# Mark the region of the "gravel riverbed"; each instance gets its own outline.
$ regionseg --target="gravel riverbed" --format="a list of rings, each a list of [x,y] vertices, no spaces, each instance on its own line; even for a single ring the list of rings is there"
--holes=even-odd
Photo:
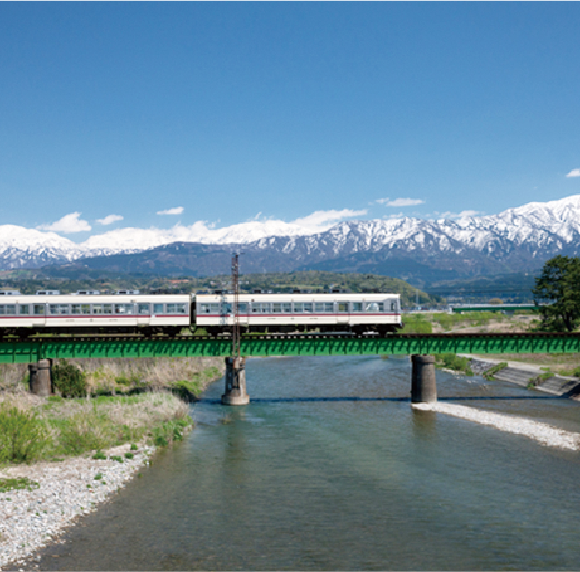
[[[11,466],[0,471],[0,479],[25,477],[38,484],[39,488],[25,489],[13,489],[0,494],[0,570],[9,564],[23,563],[31,557],[36,550],[45,546],[65,531],[69,526],[74,526],[79,517],[96,510],[99,504],[108,500],[114,492],[121,488],[137,474],[139,468],[148,462],[149,457],[154,451],[154,447],[140,445],[138,451],[129,451],[131,445],[127,444],[106,451],[107,460],[94,460],[89,456],[71,458],[58,462]],[[134,453],[134,459],[124,459],[124,453]],[[110,459],[111,455],[120,456],[124,462]]]

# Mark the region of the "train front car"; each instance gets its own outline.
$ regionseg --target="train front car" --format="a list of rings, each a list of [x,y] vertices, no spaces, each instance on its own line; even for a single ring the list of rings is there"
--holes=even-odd
[[[401,319],[400,294],[240,294],[239,299],[238,318],[243,332],[286,333],[313,332],[346,332],[359,334],[376,333],[382,335],[393,332],[402,326]],[[196,326],[203,328],[211,335],[230,332],[233,324],[232,308],[234,297],[230,294],[196,295]]]
[[[36,333],[64,334],[137,333],[148,335],[155,333],[162,333],[173,335],[190,326],[190,295],[160,295],[80,294],[58,295],[20,295],[20,294],[0,299],[0,335],[16,334],[23,337]]]

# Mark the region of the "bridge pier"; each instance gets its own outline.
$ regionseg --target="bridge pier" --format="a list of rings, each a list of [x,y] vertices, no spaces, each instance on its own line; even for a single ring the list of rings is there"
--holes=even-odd
[[[250,397],[246,392],[246,382],[245,357],[236,358],[226,357],[226,374],[225,378],[226,382],[225,392],[222,396],[221,400],[223,405],[232,405],[230,406],[247,405],[250,401]]]
[[[416,354],[411,356],[412,364],[412,380],[411,403],[431,403],[437,401],[436,379],[435,370],[435,356],[423,355]]]
[[[45,397],[51,395],[52,391],[52,377],[51,373],[52,359],[41,359],[35,364],[30,364],[28,367],[30,380],[29,383],[30,391],[36,395]]]

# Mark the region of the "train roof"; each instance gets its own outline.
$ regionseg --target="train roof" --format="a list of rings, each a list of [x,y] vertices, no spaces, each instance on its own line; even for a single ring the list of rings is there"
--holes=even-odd
[[[314,300],[327,301],[375,300],[378,301],[394,298],[400,298],[400,294],[396,293],[348,293],[298,294],[291,293],[265,294],[248,294],[244,293],[239,295],[240,302],[262,301],[279,302],[286,302],[290,300],[297,301],[310,301]],[[197,294],[196,298],[198,302],[213,303],[219,302],[225,298],[228,300],[233,300],[234,294]]]
[[[161,294],[157,295],[149,294],[128,295],[112,294],[71,294],[49,295],[24,295],[20,294],[0,298],[0,304],[34,303],[39,304],[50,303],[48,304],[67,303],[95,304],[104,303],[144,303],[151,302],[168,303],[189,302],[190,298],[190,294],[169,294],[165,295]]]

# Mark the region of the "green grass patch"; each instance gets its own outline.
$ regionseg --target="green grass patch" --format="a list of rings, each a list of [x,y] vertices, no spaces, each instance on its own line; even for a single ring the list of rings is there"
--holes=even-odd
[[[468,376],[472,376],[474,375],[470,365],[471,360],[468,358],[458,356],[453,353],[444,353],[442,354],[435,354],[436,362],[437,366],[452,370],[454,371],[463,372]]]
[[[507,362],[500,362],[500,363],[494,366],[485,372],[483,375],[484,378],[489,381],[494,381],[495,379],[495,374],[509,366]]]
[[[0,493],[5,493],[11,490],[20,489],[25,489],[31,491],[31,490],[40,488],[40,484],[27,478],[0,478]]]

